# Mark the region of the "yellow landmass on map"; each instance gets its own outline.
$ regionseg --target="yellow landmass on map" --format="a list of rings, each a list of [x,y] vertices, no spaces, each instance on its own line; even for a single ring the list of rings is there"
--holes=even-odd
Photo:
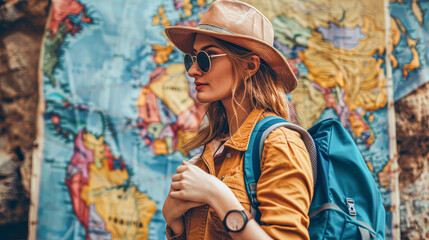
[[[89,183],[82,188],[81,198],[87,205],[94,204],[96,211],[103,219],[106,225],[106,230],[112,234],[113,239],[148,239],[148,227],[150,220],[156,211],[156,207],[155,202],[149,199],[147,195],[139,192],[136,187],[128,183],[124,186],[125,182],[130,179],[126,169],[109,169],[107,160],[103,160],[101,169],[96,167],[92,164],[89,165]]]
[[[350,114],[348,118],[350,123],[351,123],[351,127],[354,131],[357,137],[361,137],[362,133],[367,130],[365,128],[366,124],[360,116],[358,117],[354,114]]]
[[[169,57],[169,56],[173,51],[174,47],[170,46],[153,45],[152,48],[152,49],[156,51],[155,55],[154,60],[157,64],[162,64],[168,61]]]
[[[401,31],[406,35],[408,34],[406,34],[407,32],[401,21],[399,19],[395,19],[397,20],[397,23]]]
[[[397,18],[396,21],[392,21],[392,30],[390,31],[395,31],[395,33],[391,33],[391,37],[393,37],[392,41],[392,45],[396,45],[399,43],[400,35],[399,29],[402,31],[407,38],[407,45],[411,48],[412,56],[413,56],[409,63],[405,64],[402,69],[402,70],[404,77],[408,77],[409,71],[413,71],[421,66],[420,63],[419,54],[415,48],[416,44],[417,46],[418,41],[411,38],[407,32],[401,21]],[[395,58],[395,61],[392,61],[392,66],[395,67],[397,66],[397,62]],[[395,36],[399,34],[399,37]]]
[[[420,63],[419,56],[417,51],[413,46],[411,49],[413,57],[409,64],[405,64],[403,68],[403,73],[405,77],[408,77],[409,70],[414,70],[419,67],[420,67]]]
[[[407,42],[409,47],[415,47],[419,41],[417,40],[412,39],[411,37],[407,36]]]
[[[380,186],[384,187],[388,190],[391,190],[392,177],[393,173],[391,171],[391,161],[393,160],[390,160],[378,174],[377,173],[379,180]]]
[[[153,21],[152,23],[153,25],[157,25],[161,23],[162,26],[165,27],[171,26],[171,24],[168,19],[166,15],[165,14],[165,10],[161,5],[158,9],[158,14],[157,14],[153,17]]]
[[[101,161],[104,156],[104,138],[105,137],[101,136],[98,138],[88,132],[86,132],[83,136],[83,143],[85,147],[93,151],[94,157],[94,163],[97,168],[102,168]]]
[[[146,94],[152,91],[147,87],[143,87],[137,101],[137,106],[139,106],[140,107],[145,105],[146,103]]]
[[[89,183],[87,186],[83,187],[81,196],[88,205],[95,200],[96,197],[107,189],[113,189],[126,183],[124,182],[130,178],[126,170],[127,169],[109,169],[107,162],[107,160],[102,160],[102,168],[98,168],[93,164],[89,164]]]
[[[419,22],[422,27],[423,25],[423,14],[422,10],[418,4],[419,0],[413,0],[412,3],[411,8],[413,13]]]
[[[294,18],[304,27],[313,29],[319,27],[329,27],[329,22],[334,22],[340,24],[341,27],[353,28],[364,25],[364,17],[368,17],[373,19],[377,28],[384,28],[384,1],[364,0],[352,0],[348,1],[340,0],[314,0],[300,1],[292,0],[272,1],[250,0],[243,0],[258,9],[271,21],[277,16],[284,15],[288,18]]]
[[[368,168],[372,173],[374,170],[372,163],[373,162],[366,162],[366,164]]]
[[[183,2],[183,7],[182,7],[185,13],[185,16],[188,17],[192,15],[192,10],[193,6],[190,2],[190,0],[182,0]]]
[[[371,111],[376,110],[385,106],[387,102],[387,95],[385,87],[385,80],[384,71],[382,67],[383,59],[374,60],[373,56],[378,50],[378,54],[382,54],[385,49],[384,34],[384,30],[376,28],[372,20],[366,17],[361,30],[367,37],[360,41],[359,45],[352,49],[337,48],[329,42],[324,40],[322,34],[313,30],[313,36],[309,38],[308,49],[301,53],[299,56],[308,69],[308,80],[316,83],[324,89],[339,87],[344,90],[344,96],[342,96],[342,91],[334,92],[337,102],[344,102],[348,107],[349,113],[360,107],[365,111]],[[360,118],[351,117],[349,118],[353,132],[359,137],[364,129]],[[298,113],[308,112],[307,106],[297,104]],[[372,143],[373,137],[370,138],[368,143]],[[319,115],[317,111],[312,119]],[[311,101],[312,105],[319,103]]]
[[[361,32],[367,34],[367,38],[363,39],[358,46],[351,50],[338,48],[334,46],[329,42],[325,41],[320,33],[315,31],[309,41],[308,49],[303,54],[301,58],[309,70],[308,78],[324,88],[331,88],[338,85],[345,90],[346,95],[344,99],[351,111],[360,106],[365,110],[375,110],[385,106],[387,99],[385,88],[385,82],[384,71],[381,67],[382,59],[376,60],[372,57],[377,50],[382,53],[385,47],[384,38],[384,31],[375,28],[371,20],[367,18]]]
[[[153,146],[155,150],[155,155],[161,155],[170,154],[167,147],[167,143],[163,140],[159,139],[157,139],[153,142]]]
[[[367,124],[363,117],[355,112],[351,112],[348,117],[349,123],[350,121],[350,126],[354,133],[357,137],[361,138],[363,133],[365,132],[369,132],[368,122]],[[369,137],[366,141],[366,146],[368,147],[373,143],[375,139],[374,134],[371,133],[371,135]]]
[[[390,56],[390,60],[393,68],[396,68],[398,66],[398,62],[396,58],[392,53]]]
[[[391,17],[391,21],[390,38],[390,44],[389,49],[394,49],[394,45],[395,47],[399,42],[401,37],[401,33],[397,24],[396,23],[395,18]],[[392,67],[395,68],[398,66],[398,61],[394,55],[392,54],[390,54],[390,60],[392,64]]]
[[[312,86],[311,87],[312,82],[307,79],[302,77],[301,76],[298,88],[294,90],[291,94],[294,101],[297,107],[296,112],[300,125],[306,129],[310,128],[318,119],[327,106],[324,94]]]
[[[178,115],[187,109],[194,105],[194,100],[189,96],[188,83],[187,79],[185,75],[185,69],[183,64],[171,64],[166,68],[167,74],[163,76],[158,80],[150,84],[149,87],[155,94],[167,104],[174,113]]]
[[[106,147],[103,136],[97,137],[86,131],[83,137],[85,147],[93,151],[93,157],[100,159],[88,165],[89,175],[88,184],[83,186],[81,192],[80,197],[87,206],[94,205],[96,213],[104,220],[106,231],[112,234],[113,239],[148,239],[148,225],[152,216],[155,214],[156,210],[155,202],[149,199],[147,195],[140,193],[134,185],[129,181],[130,177],[126,168],[118,169],[110,169],[106,155],[104,150]]]
[[[206,0],[197,0],[197,4],[196,2],[197,6],[205,6],[206,4]]]

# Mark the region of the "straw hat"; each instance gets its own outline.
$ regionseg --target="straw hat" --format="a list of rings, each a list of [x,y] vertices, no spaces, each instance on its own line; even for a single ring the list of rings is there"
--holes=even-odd
[[[232,43],[243,47],[255,53],[260,57],[273,69],[286,92],[290,92],[297,87],[297,80],[291,68],[282,54],[273,47],[274,35],[273,27],[269,20],[259,11],[251,5],[239,1],[231,0],[218,0],[212,4],[203,17],[197,27],[174,26],[165,28],[165,33],[170,40],[181,52],[193,54],[193,45],[196,33],[200,33]]]

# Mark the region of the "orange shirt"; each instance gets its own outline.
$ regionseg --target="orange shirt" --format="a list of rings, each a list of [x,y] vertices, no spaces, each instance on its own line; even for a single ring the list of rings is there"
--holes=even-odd
[[[313,182],[311,162],[305,146],[298,133],[284,127],[280,127],[271,132],[265,141],[261,161],[261,175],[257,185],[257,197],[260,205],[262,229],[274,239],[309,239],[308,229],[309,221],[308,213],[313,193]],[[251,112],[235,134],[216,152],[216,142],[208,143],[204,151],[195,164],[208,173],[222,180],[232,191],[246,210],[250,211],[250,202],[246,190],[243,172],[243,165],[244,153],[247,148],[251,133],[257,122],[264,117],[275,114],[256,109]],[[194,208],[185,213],[184,220],[185,231],[180,235],[172,237],[170,227],[166,229],[168,239],[190,239],[194,240],[223,239],[231,239],[224,227],[221,220],[209,205]]]

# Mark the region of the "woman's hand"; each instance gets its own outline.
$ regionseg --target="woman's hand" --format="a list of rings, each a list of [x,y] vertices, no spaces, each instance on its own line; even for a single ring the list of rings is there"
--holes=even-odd
[[[183,161],[181,166],[177,167],[177,174],[172,177],[173,181],[171,185],[173,191],[169,192],[172,198],[191,201],[202,202],[209,205],[213,195],[217,193],[219,189],[224,187],[228,188],[225,184],[215,177],[203,171],[203,170],[196,166]]]
[[[183,200],[172,198],[169,193],[167,198],[164,203],[162,212],[168,226],[177,234],[181,233],[183,230],[184,225],[183,227],[182,215],[190,209],[196,207],[204,205],[204,203]],[[170,187],[170,192],[171,194],[172,190]]]

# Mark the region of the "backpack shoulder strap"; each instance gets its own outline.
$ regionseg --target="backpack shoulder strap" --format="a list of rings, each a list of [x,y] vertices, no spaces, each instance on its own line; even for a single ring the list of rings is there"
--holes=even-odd
[[[270,132],[279,127],[283,126],[298,132],[303,140],[309,153],[311,159],[313,174],[314,186],[317,178],[317,153],[315,145],[311,136],[306,130],[299,126],[289,122],[282,118],[277,116],[269,116],[259,121],[254,128],[250,138],[248,147],[244,155],[244,178],[251,205],[251,212],[254,218],[260,223],[260,213],[258,210],[259,203],[257,199],[256,190],[257,183],[261,174],[260,165],[264,143]]]

